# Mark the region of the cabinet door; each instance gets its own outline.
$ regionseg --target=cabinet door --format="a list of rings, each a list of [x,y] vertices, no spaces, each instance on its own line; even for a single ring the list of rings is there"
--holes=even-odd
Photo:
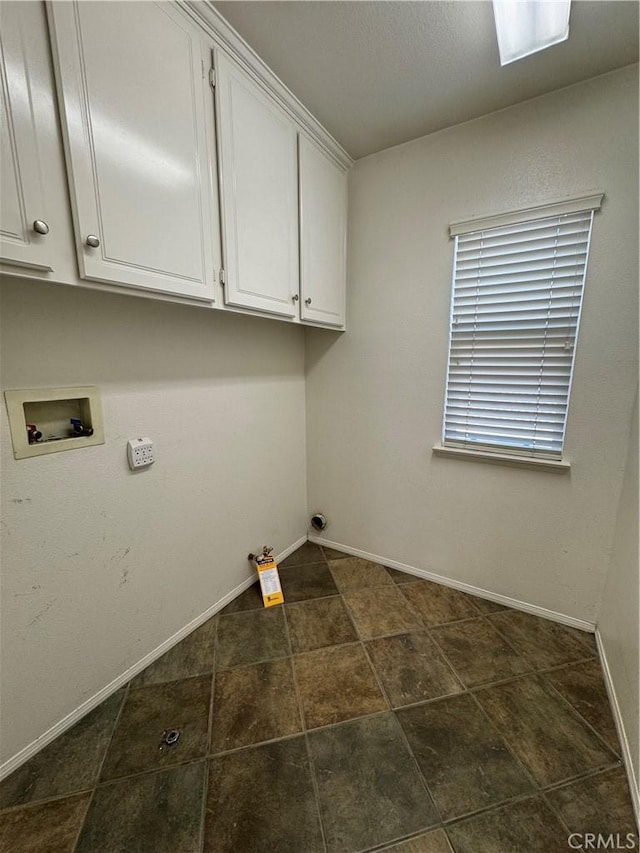
[[[51,2],[48,7],[68,165],[80,274],[85,278],[209,300],[214,298],[214,249],[217,236],[212,229],[205,124],[205,67],[201,57],[200,34],[172,2]]]
[[[58,151],[52,153],[52,146],[58,146],[53,83],[50,72],[44,8],[40,3],[2,2],[0,6],[0,178],[2,190],[0,197],[0,259],[21,266],[50,271],[54,268],[56,244],[61,235],[56,215],[52,210],[47,177],[48,164]]]
[[[296,129],[286,113],[233,62],[218,51],[216,57],[216,94],[225,277],[225,301],[231,305],[257,309],[289,317],[298,316],[297,304],[299,296]]]
[[[346,174],[314,143],[300,134],[299,143],[301,290],[301,320],[341,327],[345,325],[346,245]]]

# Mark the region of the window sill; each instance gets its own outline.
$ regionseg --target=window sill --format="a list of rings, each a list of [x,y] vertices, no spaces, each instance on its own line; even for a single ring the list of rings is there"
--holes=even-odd
[[[438,444],[432,448],[434,455],[461,459],[485,463],[490,463],[531,469],[551,471],[555,473],[568,473],[571,467],[569,461],[536,458],[504,453],[497,453],[473,449],[449,447]]]

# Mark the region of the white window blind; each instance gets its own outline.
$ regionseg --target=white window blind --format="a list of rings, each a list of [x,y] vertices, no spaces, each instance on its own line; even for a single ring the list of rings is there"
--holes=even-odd
[[[600,196],[583,201],[591,202],[589,210],[572,210],[580,204],[564,205],[572,211],[556,213],[554,207],[530,212],[533,217],[518,222],[513,214],[488,220],[476,231],[472,225],[451,227],[455,237],[455,250],[448,368],[443,435],[443,445],[557,459],[561,457],[594,209],[600,205]]]

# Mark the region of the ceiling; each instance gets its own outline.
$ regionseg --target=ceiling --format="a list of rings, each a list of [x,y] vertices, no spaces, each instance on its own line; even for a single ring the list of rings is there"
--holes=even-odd
[[[235,0],[213,4],[354,159],[638,61],[638,3],[633,0],[572,0],[569,41],[507,66],[500,67],[491,2],[486,0],[367,2],[299,0],[260,0],[253,2]]]

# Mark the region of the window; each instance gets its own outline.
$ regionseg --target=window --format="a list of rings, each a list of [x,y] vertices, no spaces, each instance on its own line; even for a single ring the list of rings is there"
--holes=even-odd
[[[601,203],[602,195],[450,226],[455,243],[448,365],[442,446],[555,460],[561,459],[593,215]]]

